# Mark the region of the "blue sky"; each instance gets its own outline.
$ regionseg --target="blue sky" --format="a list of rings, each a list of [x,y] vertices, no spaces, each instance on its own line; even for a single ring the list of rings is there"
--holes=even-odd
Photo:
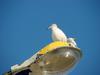
[[[0,74],[1,74],[9,70],[11,66],[18,63],[19,64],[21,63],[43,47],[47,44],[53,41],[51,39],[51,33],[49,29],[48,31],[48,26],[49,26],[53,23],[57,23],[60,28],[65,32],[67,36],[77,38],[77,42],[78,46],[82,49],[83,55],[83,57],[80,62],[76,67],[70,74],[71,75],[99,75],[100,71],[100,48],[99,44],[100,40],[99,41],[100,35],[100,1],[98,0],[0,0],[0,45],[0,58],[1,56],[0,65]]]

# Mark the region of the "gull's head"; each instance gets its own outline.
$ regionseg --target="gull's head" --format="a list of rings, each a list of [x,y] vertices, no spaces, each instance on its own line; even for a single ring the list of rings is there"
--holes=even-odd
[[[68,38],[68,41],[76,41],[76,38]]]
[[[68,40],[72,41],[76,41],[76,38],[68,38]]]
[[[49,29],[57,28],[57,24],[51,24],[53,25],[49,26],[48,30]]]

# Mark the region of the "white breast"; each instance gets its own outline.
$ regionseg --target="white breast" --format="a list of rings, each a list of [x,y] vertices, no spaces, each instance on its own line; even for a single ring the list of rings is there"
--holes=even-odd
[[[53,30],[52,31],[52,37],[53,41],[67,41],[67,37],[64,33],[63,31],[58,28],[57,28]]]

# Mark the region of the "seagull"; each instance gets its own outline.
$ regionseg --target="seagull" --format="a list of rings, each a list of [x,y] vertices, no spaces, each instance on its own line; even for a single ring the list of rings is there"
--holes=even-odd
[[[51,29],[52,33],[52,40],[54,41],[58,41],[67,42],[71,45],[69,46],[76,47],[77,47],[77,45],[75,41],[75,38],[68,38],[60,28],[58,28],[57,24],[53,24],[48,28]]]
[[[53,24],[48,28],[51,29],[52,33],[52,40],[55,41],[61,41],[66,42],[67,41],[67,37],[64,33],[60,28],[58,28],[57,24]]]
[[[77,45],[75,41],[75,38],[68,38],[67,41],[72,47],[77,47]]]

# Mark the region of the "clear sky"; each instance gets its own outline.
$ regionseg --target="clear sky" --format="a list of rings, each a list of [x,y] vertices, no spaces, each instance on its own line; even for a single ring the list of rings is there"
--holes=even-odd
[[[51,39],[51,33],[49,29],[48,31],[48,26],[49,26],[53,23],[57,23],[60,28],[65,32],[67,36],[77,38],[77,42],[78,46],[82,49],[83,55],[83,57],[79,64],[76,67],[70,74],[71,75],[99,75],[100,73],[100,45],[99,47],[100,41],[100,1],[98,0],[0,0],[0,75],[4,72],[8,71],[12,65],[19,63],[17,64],[19,64],[23,62],[23,61],[27,59],[47,44],[53,41]]]

